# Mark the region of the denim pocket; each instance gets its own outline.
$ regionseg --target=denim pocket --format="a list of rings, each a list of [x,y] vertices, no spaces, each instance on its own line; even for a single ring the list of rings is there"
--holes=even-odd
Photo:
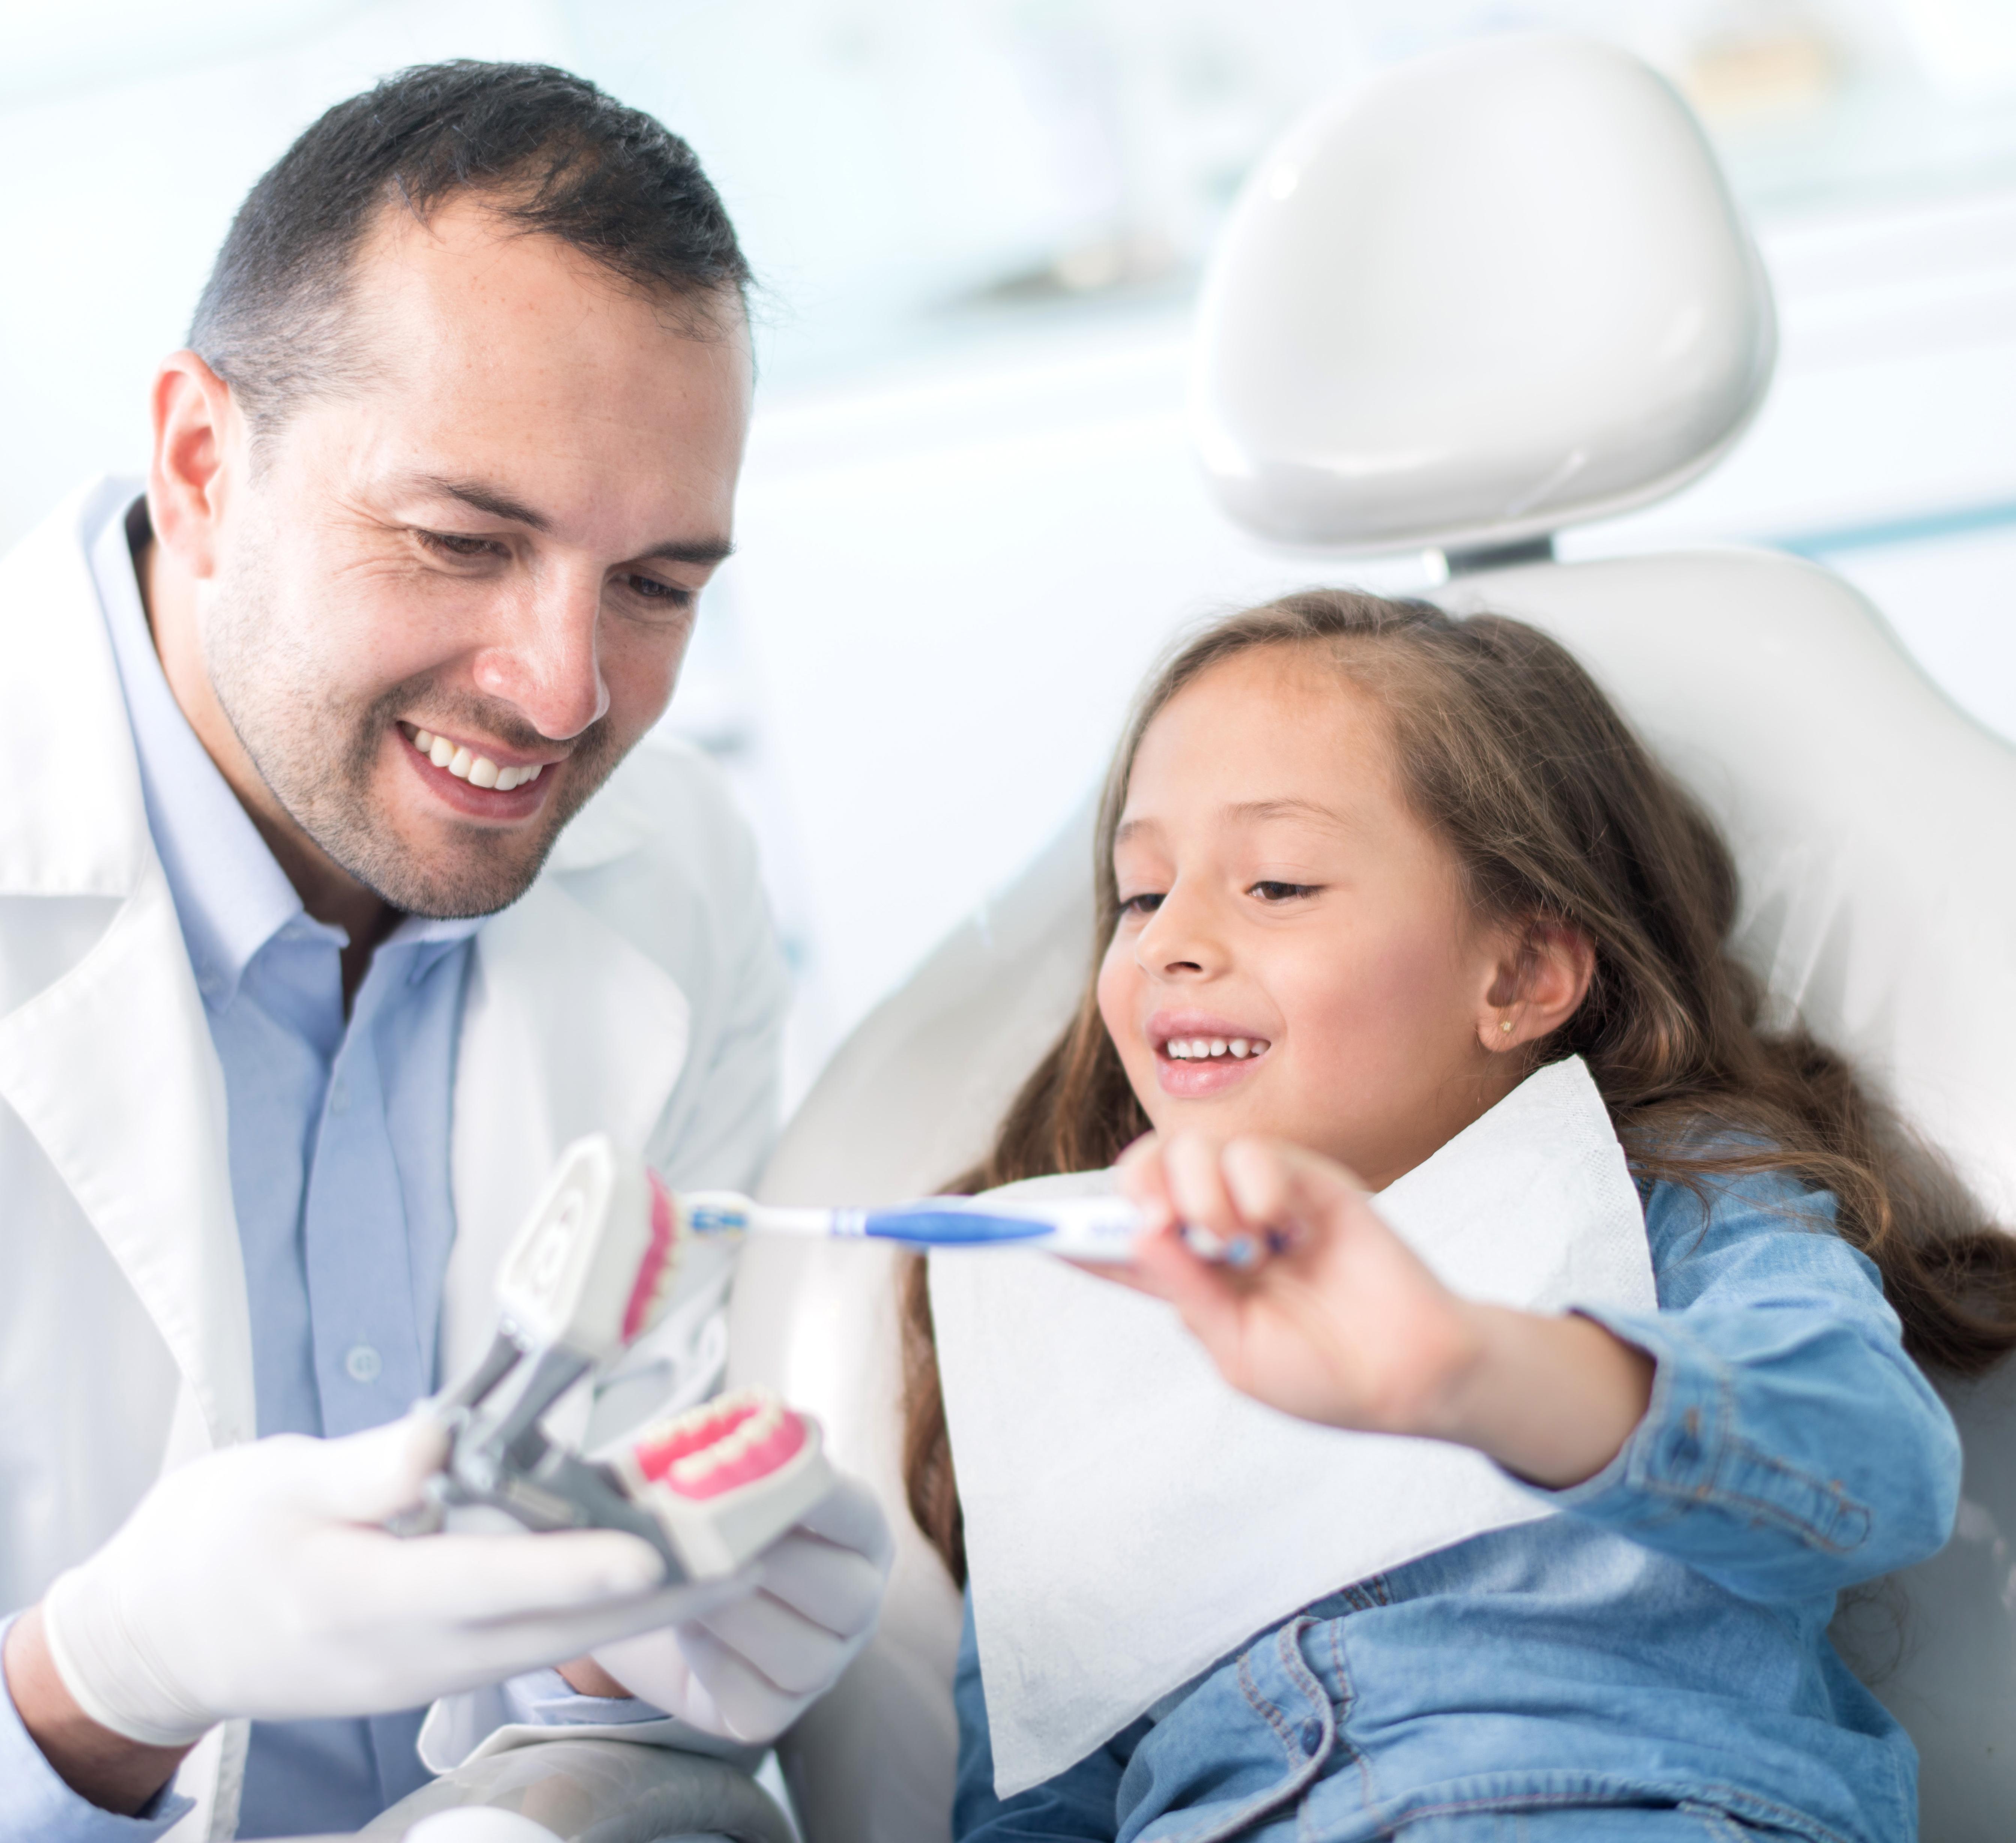
[[[1321,1775],[1337,1744],[1336,1711],[1327,1691],[1309,1668],[1301,1650],[1305,1634],[1327,1622],[1303,1614],[1270,1632],[1237,1660],[1237,1691],[1253,1719],[1244,1724],[1247,1749],[1279,1749],[1280,1775],[1258,1789],[1237,1796],[1191,1805],[1138,1833],[1143,1843],[1215,1843],[1237,1834],[1297,1798]]]

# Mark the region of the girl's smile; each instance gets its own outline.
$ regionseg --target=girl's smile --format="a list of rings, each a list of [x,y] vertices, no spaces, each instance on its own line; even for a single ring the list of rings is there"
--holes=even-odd
[[[1172,1009],[1157,1012],[1148,1019],[1144,1034],[1156,1053],[1156,1078],[1165,1094],[1193,1098],[1223,1093],[1255,1074],[1273,1045],[1267,1032],[1218,1013]]]
[[[1134,758],[1112,858],[1121,913],[1098,979],[1099,1008],[1136,1096],[1156,1128],[1272,1132],[1339,1157],[1375,1185],[1399,1176],[1500,1098],[1525,1071],[1514,1049],[1527,1035],[1503,1031],[1517,940],[1478,919],[1453,853],[1415,815],[1402,795],[1384,710],[1329,653],[1313,648],[1264,648],[1208,669],[1169,701],[1150,724]]]

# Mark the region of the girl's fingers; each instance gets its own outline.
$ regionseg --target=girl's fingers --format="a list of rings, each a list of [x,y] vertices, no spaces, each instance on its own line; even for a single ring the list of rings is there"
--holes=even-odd
[[[1136,1271],[1140,1290],[1156,1294],[1173,1307],[1186,1326],[1215,1358],[1221,1355],[1236,1337],[1240,1306],[1239,1289],[1227,1273],[1193,1254],[1175,1229],[1142,1237],[1136,1246]]]
[[[1163,1145],[1157,1135],[1150,1132],[1139,1138],[1123,1153],[1115,1168],[1120,1190],[1140,1211],[1143,1230],[1156,1229],[1174,1220],[1163,1155]]]
[[[1354,1212],[1362,1205],[1363,1193],[1349,1172],[1331,1161],[1290,1146],[1247,1138],[1228,1145],[1220,1161],[1227,1193],[1240,1216],[1254,1229],[1293,1245],[1316,1233],[1332,1234],[1347,1232]]]
[[[1169,1140],[1163,1157],[1169,1198],[1179,1220],[1190,1226],[1203,1229],[1229,1243],[1245,1226],[1227,1188],[1222,1169],[1220,1145],[1201,1136],[1186,1135]]]

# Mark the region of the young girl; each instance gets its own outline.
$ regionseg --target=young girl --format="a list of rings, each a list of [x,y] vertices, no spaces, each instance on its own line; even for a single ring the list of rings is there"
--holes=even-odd
[[[969,1190],[1115,1163],[1124,1181],[1164,1226],[1142,1244],[1139,1281],[1173,1300],[1233,1384],[1287,1411],[1347,1428],[1455,1441],[1481,1451],[1562,1514],[1469,1539],[1335,1593],[1208,1671],[1056,1780],[999,1799],[970,1611],[956,1693],[962,1731],[955,1837],[1337,1843],[1362,1838],[1625,1840],[1768,1835],[1891,1843],[1916,1834],[1915,1755],[1905,1734],[1836,1658],[1826,1633],[1841,1589],[1931,1555],[1949,1532],[1960,1473],[1954,1429],[1911,1359],[1974,1372],[2016,1346],[2016,1244],[1996,1233],[1803,1029],[1766,1034],[1757,984],[1728,951],[1737,891],[1729,849],[1564,649],[1517,621],[1316,591],[1233,617],[1186,647],[1148,688],[1116,761],[1100,821],[1099,954],[1077,1017],[1024,1086]],[[1543,1064],[1582,1056],[1606,1104],[1642,1196],[1660,1309],[1547,1316],[1471,1304],[1438,1283],[1363,1199],[1423,1161]],[[909,1484],[918,1521],[963,1576],[959,1518],[920,1268],[909,1276]],[[1177,1217],[1226,1233],[1268,1231],[1286,1251],[1248,1276],[1204,1268],[1168,1229]]]

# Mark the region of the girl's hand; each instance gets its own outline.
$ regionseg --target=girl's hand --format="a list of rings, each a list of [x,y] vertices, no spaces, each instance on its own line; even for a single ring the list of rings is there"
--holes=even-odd
[[[1123,1190],[1143,1211],[1147,1227],[1136,1248],[1135,1284],[1170,1301],[1233,1386],[1280,1410],[1338,1427],[1439,1438],[1473,1446],[1533,1481],[1561,1487],[1589,1477],[1609,1461],[1644,1414],[1653,1372],[1651,1359],[1588,1319],[1532,1314],[1470,1302],[1449,1290],[1373,1210],[1351,1174],[1329,1159],[1280,1142],[1247,1138],[1222,1145],[1191,1135],[1162,1141],[1152,1136],[1132,1147],[1119,1166]],[[1243,1269],[1204,1262],[1184,1243],[1183,1223],[1252,1243],[1257,1258]]]

